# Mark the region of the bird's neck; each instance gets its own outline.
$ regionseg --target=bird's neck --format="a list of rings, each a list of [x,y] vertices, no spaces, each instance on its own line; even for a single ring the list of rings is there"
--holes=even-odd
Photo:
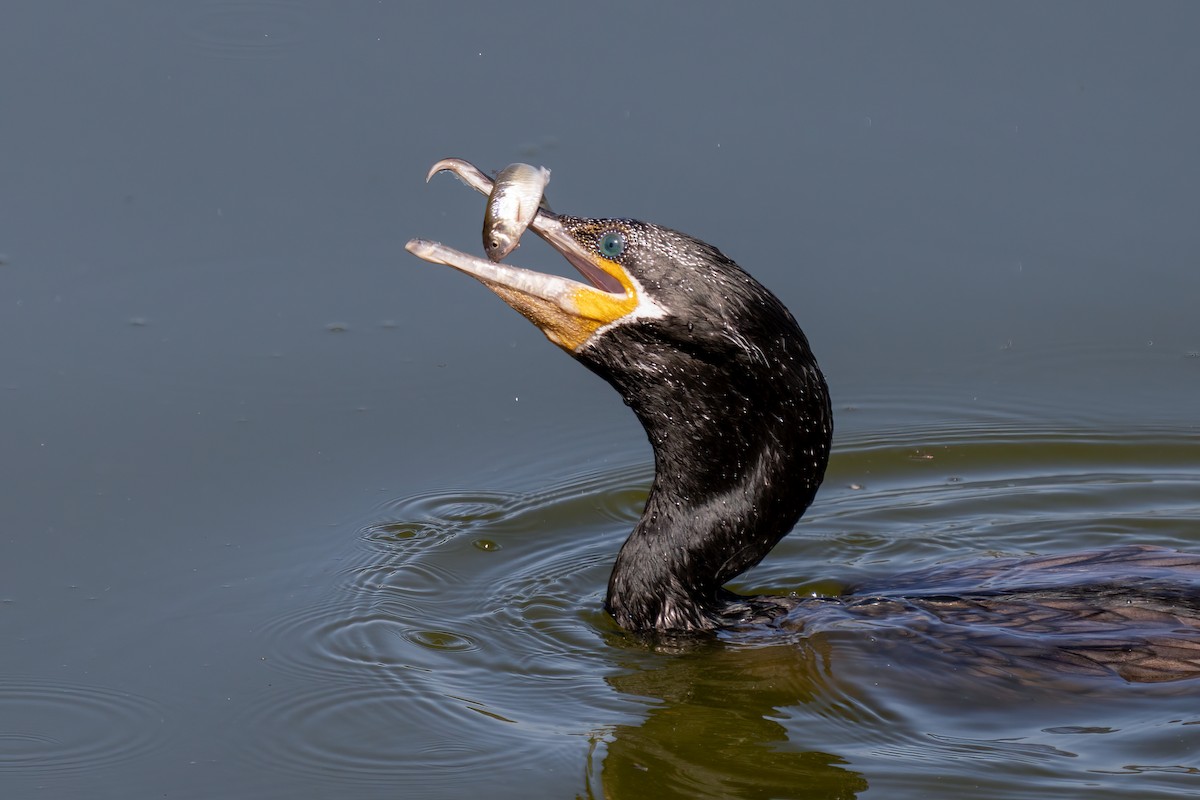
[[[823,477],[830,446],[832,426],[827,386],[799,329],[769,352],[757,351],[733,364],[700,360],[671,360],[669,374],[623,382],[620,376],[608,376],[640,419],[654,449],[656,473],[642,517],[619,553],[608,587],[607,608],[621,626],[633,630],[694,630],[714,627],[714,616],[722,604],[723,584],[758,563],[793,526],[810,504]],[[648,347],[648,359],[657,351]]]

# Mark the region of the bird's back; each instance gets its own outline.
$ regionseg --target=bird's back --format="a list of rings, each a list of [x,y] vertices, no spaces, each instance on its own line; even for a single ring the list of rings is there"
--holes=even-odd
[[[1200,677],[1200,556],[1149,546],[1123,547],[1044,557],[1000,559],[909,573],[887,581],[861,586],[837,598],[799,598],[771,626],[802,629],[806,635],[844,631],[866,632],[878,642],[914,647],[950,660],[954,668],[985,675],[1026,678],[1052,673],[1101,676],[1116,675],[1130,682],[1153,683]]]

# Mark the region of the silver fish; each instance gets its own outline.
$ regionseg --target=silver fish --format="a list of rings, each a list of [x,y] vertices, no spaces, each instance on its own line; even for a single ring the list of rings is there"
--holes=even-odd
[[[444,158],[435,163],[428,172],[426,179],[427,183],[439,172],[448,171],[462,183],[486,196],[490,194],[494,186],[494,182],[475,166],[463,159],[457,158]]]
[[[521,163],[514,163],[503,169],[497,176],[487,201],[482,234],[484,250],[492,262],[499,262],[519,246],[520,237],[529,226],[543,202],[543,194],[550,177],[550,170]]]

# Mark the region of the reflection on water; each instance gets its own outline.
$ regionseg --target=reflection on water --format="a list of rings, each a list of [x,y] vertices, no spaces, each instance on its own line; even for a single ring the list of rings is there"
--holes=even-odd
[[[603,797],[751,798],[777,797],[850,798],[867,787],[867,781],[840,755],[797,747],[790,743],[787,728],[778,720],[791,706],[804,705],[827,726],[846,722],[867,726],[889,725],[887,715],[865,705],[847,689],[833,687],[836,678],[817,647],[803,642],[797,646],[748,648],[709,646],[675,654],[656,669],[636,669],[611,677],[609,684],[620,693],[655,699],[644,719],[633,725],[618,725],[612,730],[601,774]]]
[[[946,654],[935,639],[889,645],[871,625],[653,647],[616,629],[601,607],[613,555],[639,514],[651,471],[640,463],[575,474],[541,491],[434,491],[386,503],[362,528],[359,544],[315,602],[280,616],[264,628],[272,689],[243,710],[242,733],[256,745],[239,748],[253,764],[342,785],[384,786],[446,797],[488,788],[497,776],[544,770],[567,776],[582,797],[852,797],[870,786],[893,796],[925,790],[934,767],[948,792],[984,784],[987,797],[1026,796],[1032,787],[1103,785],[1117,752],[1122,776],[1137,775],[1139,791],[1173,793],[1195,762],[1200,719],[1180,719],[1178,699],[1193,692],[1194,681],[1158,688],[1040,673],[979,677],[961,653]],[[1200,457],[1200,441],[1176,431],[1019,433],[995,426],[968,431],[913,429],[903,436],[849,438],[836,454],[826,488],[800,529],[738,587],[747,592],[827,591],[889,579],[909,569],[1032,553],[1059,553],[1128,541],[1195,551],[1200,541],[1200,476],[1188,470]]]

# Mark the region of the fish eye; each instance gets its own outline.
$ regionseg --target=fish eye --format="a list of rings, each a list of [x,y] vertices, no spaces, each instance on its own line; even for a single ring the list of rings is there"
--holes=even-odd
[[[612,258],[617,258],[622,254],[625,248],[625,238],[620,232],[611,232],[604,235],[600,240],[599,247],[601,252],[605,257]]]

